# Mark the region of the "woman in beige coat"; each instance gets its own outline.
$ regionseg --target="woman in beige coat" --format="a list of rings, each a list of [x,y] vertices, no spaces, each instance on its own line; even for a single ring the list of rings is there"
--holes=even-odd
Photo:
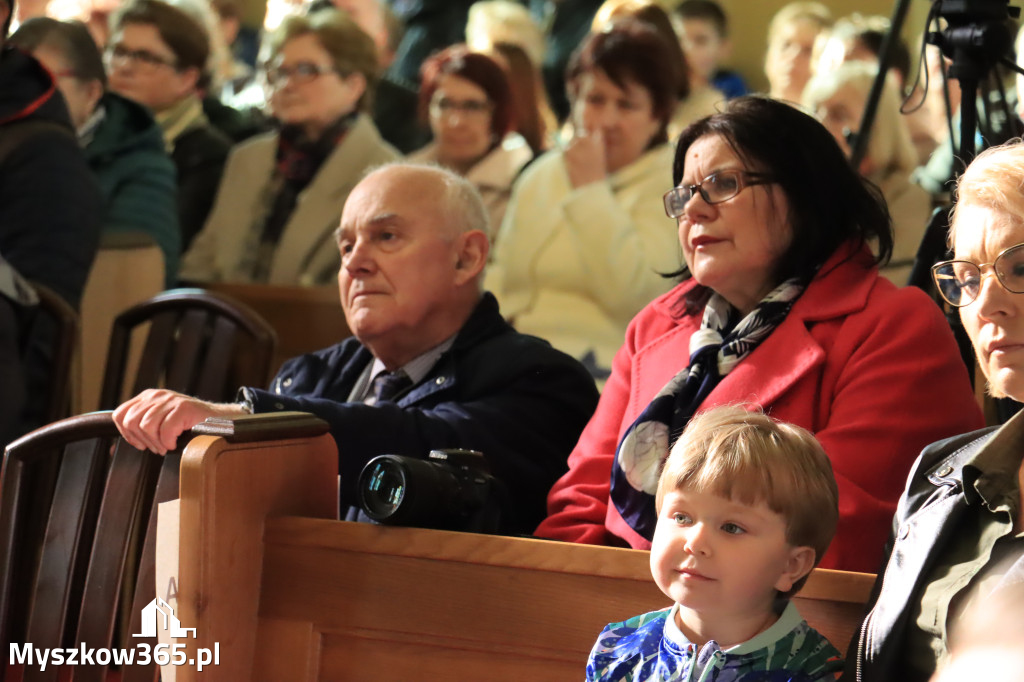
[[[235,148],[229,157],[212,214],[183,259],[181,279],[196,281],[262,282],[285,285],[313,285],[333,282],[340,263],[334,235],[346,197],[367,168],[395,159],[399,154],[384,142],[365,110],[370,103],[378,69],[375,44],[348,16],[334,10],[326,10],[303,17],[288,17],[272,38],[266,71],[271,112],[281,125],[277,131],[256,137]]]

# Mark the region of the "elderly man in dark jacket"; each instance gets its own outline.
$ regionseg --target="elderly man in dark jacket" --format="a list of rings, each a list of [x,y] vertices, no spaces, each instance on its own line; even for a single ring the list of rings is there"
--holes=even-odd
[[[358,184],[346,202],[337,236],[342,262],[339,274],[342,308],[355,337],[332,347],[287,361],[268,391],[244,387],[240,404],[211,404],[164,390],[149,390],[119,406],[113,418],[130,443],[161,453],[173,448],[179,434],[207,417],[292,410],[309,411],[328,421],[339,450],[342,504],[349,518],[356,518],[355,485],[360,470],[375,455],[389,453],[424,459],[431,449],[464,448],[482,451],[492,471],[510,493],[502,511],[504,533],[529,533],[544,516],[546,491],[566,469],[566,457],[597,404],[597,391],[584,366],[539,339],[517,333],[501,317],[495,297],[482,291],[482,275],[489,250],[486,210],[475,188],[460,177],[440,168],[395,163],[373,172]]]

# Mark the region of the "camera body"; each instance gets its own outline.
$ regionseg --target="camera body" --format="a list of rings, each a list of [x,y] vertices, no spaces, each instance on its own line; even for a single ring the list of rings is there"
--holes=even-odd
[[[389,454],[380,455],[369,461],[360,473],[357,489],[360,507],[374,521],[384,524],[484,533],[498,533],[501,520],[501,502],[504,492],[500,482],[492,476],[482,453],[469,449],[431,450],[426,459]]]

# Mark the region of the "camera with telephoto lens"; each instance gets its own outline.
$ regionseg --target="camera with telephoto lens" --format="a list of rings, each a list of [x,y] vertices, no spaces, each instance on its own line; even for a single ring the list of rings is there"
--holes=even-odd
[[[502,485],[492,475],[483,454],[469,449],[431,450],[426,459],[389,454],[380,455],[369,461],[361,471],[358,482],[358,495],[361,508],[373,520],[383,524],[484,533],[498,533],[501,519]]]

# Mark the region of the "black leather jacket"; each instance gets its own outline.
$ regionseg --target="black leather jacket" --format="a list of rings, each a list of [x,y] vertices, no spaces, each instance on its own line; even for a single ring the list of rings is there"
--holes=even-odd
[[[843,682],[927,682],[929,675],[909,676],[901,663],[906,654],[905,639],[908,630],[913,627],[913,605],[921,598],[924,576],[928,575],[966,512],[967,506],[963,491],[962,469],[991,437],[998,427],[991,427],[938,442],[927,447],[918,458],[897,509],[893,524],[893,536],[887,546],[885,567],[875,585],[865,620],[849,646]]]

